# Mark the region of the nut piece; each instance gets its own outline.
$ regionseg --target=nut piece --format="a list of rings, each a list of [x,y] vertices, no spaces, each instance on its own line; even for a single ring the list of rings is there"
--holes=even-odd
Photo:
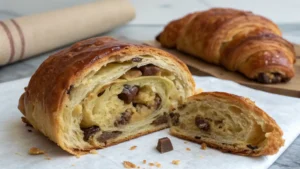
[[[202,143],[201,146],[201,148],[202,150],[206,150],[207,147],[206,143]]]
[[[123,164],[124,167],[127,168],[136,168],[136,165],[128,161],[124,161]]]
[[[179,165],[180,164],[180,160],[174,160],[173,159],[172,164],[176,165]]]
[[[38,155],[46,153],[44,151],[39,149],[35,147],[33,147],[29,150],[29,154],[32,155]]]
[[[169,138],[167,137],[163,137],[165,138],[160,138],[158,141],[158,143],[156,149],[161,153],[163,153],[168,152],[173,150],[173,147],[171,142]]]

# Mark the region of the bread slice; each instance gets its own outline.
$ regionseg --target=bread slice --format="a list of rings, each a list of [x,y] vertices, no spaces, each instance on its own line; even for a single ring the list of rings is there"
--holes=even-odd
[[[170,131],[172,135],[198,143],[205,143],[210,147],[218,149],[224,152],[232,153],[241,155],[254,156],[270,155],[275,154],[284,143],[282,137],[283,133],[275,121],[262,110],[256,106],[254,102],[249,99],[226,93],[218,92],[205,92],[189,97],[186,103],[179,107],[172,113],[170,113],[170,123],[171,127]]]

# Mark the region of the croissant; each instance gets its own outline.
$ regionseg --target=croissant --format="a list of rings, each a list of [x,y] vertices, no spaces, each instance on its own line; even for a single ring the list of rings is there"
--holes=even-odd
[[[98,37],[79,42],[51,56],[43,62],[31,78],[29,83],[19,101],[19,109],[31,125],[55,142],[63,149],[72,154],[79,155],[87,153],[91,150],[105,147],[138,137],[168,127],[168,113],[184,101],[186,97],[193,95],[195,83],[186,65],[175,57],[161,50],[149,46],[122,42],[109,37]]]
[[[171,127],[170,131],[172,135],[199,143],[205,143],[209,146],[220,150],[226,152],[250,156],[258,156],[275,154],[284,143],[282,136],[283,134],[280,128],[275,121],[249,99],[226,93],[220,92],[205,92],[189,97],[187,101],[170,114],[171,123]]]
[[[162,46],[169,48],[175,48],[180,51],[187,53],[200,58],[210,63],[222,66],[231,71],[236,71],[241,73],[250,79],[263,83],[276,83],[289,81],[295,74],[293,65],[295,62],[295,52],[292,44],[282,38],[279,28],[271,21],[261,16],[256,15],[250,12],[243,11],[232,9],[215,8],[201,12],[196,12],[188,15],[180,19],[170,22],[156,38],[160,42]]]

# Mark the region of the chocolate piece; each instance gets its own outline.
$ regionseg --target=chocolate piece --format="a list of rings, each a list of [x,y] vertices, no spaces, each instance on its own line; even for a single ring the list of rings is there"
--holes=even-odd
[[[167,115],[165,114],[163,115],[162,115],[156,118],[151,124],[151,125],[155,125],[155,126],[167,123],[168,121]]]
[[[161,99],[159,95],[157,93],[154,100],[155,101],[154,104],[155,111],[156,110],[160,107],[161,103]]]
[[[269,84],[273,83],[286,82],[290,80],[289,78],[283,78],[285,77],[281,74],[279,73],[259,73],[256,80],[261,83]]]
[[[114,131],[108,132],[110,131],[105,131],[96,139],[100,142],[105,142],[110,139],[118,137],[121,133],[122,135],[122,132],[120,131]]]
[[[139,68],[142,72],[143,76],[150,76],[157,75],[160,70],[160,68],[156,66],[152,65],[146,65],[144,66],[143,66]]]
[[[102,96],[105,91],[105,90],[97,94],[98,97]]]
[[[125,112],[121,113],[121,116],[114,122],[114,126],[117,127],[121,125],[125,125],[128,124],[131,118],[133,113],[130,111],[126,110]]]
[[[161,153],[163,153],[168,152],[173,150],[173,147],[171,142],[169,138],[167,137],[163,137],[165,138],[160,138],[158,141],[156,149]]]
[[[258,149],[258,146],[253,146],[249,144],[250,145],[247,145],[248,148],[252,150]]]
[[[179,121],[180,115],[178,113],[174,113],[172,112],[168,115],[170,116],[172,125],[177,126],[179,125]]]
[[[133,101],[134,97],[136,97],[137,96],[139,91],[139,87],[137,86],[124,85],[123,91],[118,95],[118,97],[121,101],[122,100],[127,104],[131,103]]]
[[[67,94],[70,94],[71,91],[74,87],[74,85],[70,85],[69,89],[67,89]]]
[[[88,141],[90,137],[101,130],[99,126],[90,126],[92,127],[85,128],[81,128],[82,132],[83,130],[84,138],[82,138],[86,141]]]
[[[195,119],[195,125],[200,129],[204,131],[208,131],[210,128],[210,126],[208,122],[203,119],[199,116],[198,115]]]
[[[132,58],[132,62],[141,62],[142,60],[142,58],[135,57],[137,58]]]
[[[197,139],[201,139],[201,137],[200,136],[196,136],[193,138]]]

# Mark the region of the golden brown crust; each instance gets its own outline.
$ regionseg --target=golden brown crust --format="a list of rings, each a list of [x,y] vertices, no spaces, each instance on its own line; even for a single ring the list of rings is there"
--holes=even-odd
[[[282,131],[274,119],[273,119],[266,113],[263,110],[256,106],[254,102],[247,98],[246,98],[231,94],[222,92],[203,92],[192,96],[187,99],[190,101],[198,100],[202,100],[207,97],[211,97],[224,99],[244,106],[247,110],[251,110],[255,115],[261,118],[264,122],[267,130],[272,130],[268,132],[266,136],[267,144],[263,146],[263,148],[258,151],[230,146],[231,145],[222,144],[222,145],[211,142],[204,141],[199,139],[188,137],[175,131],[171,129],[171,134],[175,136],[195,142],[200,144],[204,142],[210,147],[218,149],[224,152],[232,153],[241,155],[250,156],[254,156],[271,155],[277,153],[280,147],[284,145],[284,140],[282,139],[283,133]]]
[[[275,83],[287,81],[294,76],[294,70],[293,65],[295,61],[295,52],[293,46],[281,37],[281,33],[278,27],[271,21],[261,16],[256,15],[252,13],[233,9],[219,8],[214,8],[209,10],[201,12],[196,12],[188,15],[180,19],[170,22],[160,34],[157,39],[164,47],[175,48],[183,52],[199,57],[207,62],[223,66],[227,69],[233,71],[237,71],[252,79],[256,80],[262,83]],[[259,57],[259,52],[269,52],[269,57]],[[272,74],[277,76],[271,76],[270,79],[264,78],[259,78],[265,74]],[[247,43],[248,47],[243,47]],[[260,45],[256,45],[258,41]],[[250,55],[244,53],[251,53]],[[254,57],[259,59],[252,59]],[[246,61],[251,60],[250,63]]]
[[[187,73],[187,79],[194,89],[195,83],[186,65],[177,58],[170,54],[161,50],[147,45],[135,44],[124,42],[108,37],[97,37],[79,42],[51,56],[43,62],[31,78],[27,87],[19,100],[19,109],[34,127],[38,129],[52,140],[59,144],[63,149],[72,153],[69,147],[65,147],[62,142],[61,133],[61,125],[60,114],[63,110],[65,101],[68,100],[68,93],[74,83],[87,72],[94,67],[107,61],[113,58],[117,61],[129,55],[155,55],[167,58],[172,61],[181,70]],[[35,109],[39,115],[37,122],[30,121],[36,114],[32,113]],[[36,124],[39,123],[40,127]]]

